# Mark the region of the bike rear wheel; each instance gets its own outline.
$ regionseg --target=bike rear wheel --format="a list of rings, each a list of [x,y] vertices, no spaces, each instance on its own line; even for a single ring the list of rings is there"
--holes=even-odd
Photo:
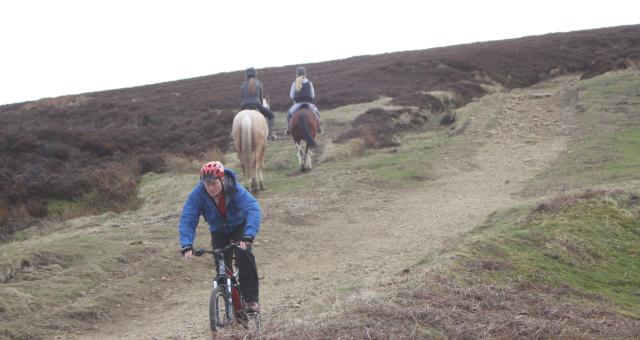
[[[233,320],[233,314],[234,316],[233,306],[229,302],[225,286],[218,286],[212,290],[209,307],[209,312],[210,326],[211,330],[215,332],[219,329],[228,326]]]

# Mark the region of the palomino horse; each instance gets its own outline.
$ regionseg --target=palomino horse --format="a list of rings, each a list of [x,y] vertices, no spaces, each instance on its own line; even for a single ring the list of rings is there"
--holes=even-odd
[[[296,145],[301,172],[310,171],[312,168],[311,155],[312,157],[312,148],[316,147],[315,137],[316,138],[319,121],[315,113],[307,105],[302,105],[298,110],[293,113],[290,122],[290,129],[293,140]],[[305,142],[305,147],[300,143],[303,139]]]
[[[235,115],[232,126],[232,131],[234,142],[238,157],[242,165],[243,177],[248,188],[249,177],[251,180],[251,190],[255,193],[259,190],[264,190],[262,173],[264,165],[264,159],[266,151],[268,129],[267,120],[259,111],[253,110],[242,110]],[[262,101],[266,104],[266,101]]]

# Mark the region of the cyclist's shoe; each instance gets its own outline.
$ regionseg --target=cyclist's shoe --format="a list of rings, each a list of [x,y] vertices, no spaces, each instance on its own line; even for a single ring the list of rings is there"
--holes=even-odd
[[[246,303],[245,308],[246,312],[251,313],[260,313],[260,308],[258,302],[255,301],[251,301]]]

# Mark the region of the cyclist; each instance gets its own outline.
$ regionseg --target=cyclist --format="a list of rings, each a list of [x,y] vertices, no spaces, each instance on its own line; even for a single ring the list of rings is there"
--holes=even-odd
[[[294,104],[292,106],[289,110],[287,116],[287,129],[285,134],[289,134],[290,132],[289,122],[294,112],[304,104],[307,104],[309,108],[315,112],[319,123],[320,119],[320,114],[318,109],[315,105],[315,90],[311,81],[306,76],[306,69],[300,65],[296,70],[296,80],[291,84],[289,97]],[[323,133],[322,128],[318,124],[318,133]]]
[[[229,248],[229,254],[225,253],[225,265],[231,269],[232,251],[235,251],[236,264],[239,270],[240,287],[247,303],[245,307],[248,311],[259,312],[259,283],[255,257],[252,251],[252,244],[260,229],[261,215],[259,204],[249,191],[240,185],[234,172],[225,168],[220,161],[204,163],[200,170],[200,181],[189,195],[184,205],[179,224],[179,238],[181,246],[181,251],[185,259],[191,259],[193,255],[193,243],[195,238],[197,226],[201,215],[208,222],[211,235],[211,241],[213,249],[221,249],[233,242],[240,242],[240,248]]]
[[[242,102],[242,110],[256,110],[262,113],[268,121],[268,139],[272,140],[277,139],[273,130],[274,116],[270,109],[263,105],[263,90],[261,81],[256,78],[257,71],[252,67],[246,69],[245,74],[246,78],[242,84],[241,88]]]

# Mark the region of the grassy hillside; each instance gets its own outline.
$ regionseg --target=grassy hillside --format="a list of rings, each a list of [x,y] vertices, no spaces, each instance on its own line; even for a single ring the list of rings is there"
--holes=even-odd
[[[11,241],[0,245],[0,337],[25,338],[54,335],[59,331],[89,330],[92,324],[107,320],[113,322],[134,316],[141,309],[154,311],[154,303],[173,295],[193,282],[207,282],[210,269],[204,260],[187,267],[180,262],[176,240],[176,223],[186,196],[197,180],[196,173],[201,160],[174,159],[170,164],[173,171],[158,174],[150,173],[142,177],[139,187],[140,209],[119,213],[110,213],[73,219],[20,231],[13,235]],[[290,141],[270,143],[265,175],[268,194],[286,193],[290,194],[326,186],[329,182],[336,195],[372,187],[408,186],[433,176],[430,161],[442,146],[452,143],[446,128],[437,128],[428,124],[419,132],[398,137],[401,146],[382,151],[365,149],[360,138],[343,144],[335,144],[328,138],[323,140],[323,148],[315,157],[315,166],[333,168],[329,176],[299,176],[296,154]],[[389,98],[369,103],[352,105],[324,112],[325,122],[344,129],[348,123],[361,113],[374,108],[393,110],[398,108],[389,104]],[[232,169],[240,169],[237,158],[231,153],[225,162]],[[209,239],[206,228],[199,227],[198,240]],[[226,155],[210,154],[206,156],[224,159]],[[416,157],[422,158],[417,162],[406,162]]]
[[[575,128],[579,133],[574,134],[571,145],[562,158],[530,184],[524,193],[532,195],[543,193],[550,188],[563,188],[568,190],[585,186],[605,184],[612,185],[640,179],[640,142],[640,72],[612,73],[582,81],[571,96],[569,104],[578,111],[578,122]]]
[[[278,330],[274,337],[424,337],[436,336],[535,337],[629,337],[638,336],[640,268],[637,258],[640,240],[640,199],[633,192],[610,190],[562,196],[539,204],[517,207],[491,215],[486,222],[446,252],[420,260],[411,271],[416,280],[390,280],[375,293],[367,292],[366,297],[350,297],[351,305],[343,317],[332,317],[314,328]],[[177,259],[175,244],[175,223],[186,195],[196,180],[197,161],[174,159],[171,167],[182,171],[147,175],[142,178],[139,195],[141,209],[118,214],[110,213],[76,219],[16,233],[12,241],[0,245],[0,334],[6,337],[27,338],[54,334],[58,331],[87,330],[95,323],[105,320],[113,322],[132,316],[140,310],[154,311],[156,301],[162,300],[194,282],[207,282],[207,263],[199,262],[187,270]],[[329,182],[336,195],[355,190],[390,187],[408,187],[435,176],[433,160],[444,147],[459,146],[460,141],[447,129],[428,119],[422,129],[397,136],[398,146],[379,150],[364,148],[364,140],[357,138],[341,145],[326,138],[316,158],[316,166],[332,169],[330,176],[297,176],[297,160],[290,143],[271,143],[266,172],[268,191],[293,193],[312,188],[324,188]],[[578,88],[600,93],[607,91],[612,84],[627,84],[600,98],[602,109],[633,98],[633,72],[604,75],[580,82]],[[388,98],[376,102],[346,106],[324,112],[324,121],[343,128],[362,113],[372,109],[397,110]],[[601,122],[599,137],[615,140],[621,130],[608,120]],[[629,148],[629,157],[613,158],[606,168],[615,169],[627,159],[637,159],[638,148]],[[590,96],[577,95],[571,106],[591,105]],[[622,187],[635,178],[633,171],[615,180]],[[239,168],[234,156],[225,161],[231,168]],[[596,175],[586,186],[602,184]],[[205,228],[200,228],[199,239],[208,239]],[[577,164],[561,159],[556,164]]]
[[[559,73],[591,70],[567,98],[567,105],[579,111],[567,151],[549,169],[534,179],[522,193],[535,198],[559,188],[578,192],[491,214],[485,223],[444,252],[419,259],[410,274],[419,280],[390,280],[374,292],[352,299],[352,308],[312,328],[278,330],[274,337],[522,337],[640,337],[639,285],[640,204],[637,171],[640,155],[638,71],[598,74],[593,65],[606,69],[633,66],[632,62],[604,62],[611,58],[629,61],[634,53],[621,53],[638,44],[640,25],[370,57],[371,64],[356,58],[316,65],[348,88],[330,87],[336,102],[327,102],[322,114],[324,123],[336,131],[336,141],[326,137],[315,158],[317,166],[332,170],[317,176],[298,176],[297,161],[290,142],[270,144],[266,173],[268,192],[293,194],[309,188],[331,190],[334,198],[351,191],[390,187],[402,189],[435,177],[434,160],[445,147],[463,147],[449,128],[440,126],[433,112],[445,109],[446,98],[458,106],[489,88],[524,86]],[[59,331],[86,330],[104,320],[115,322],[158,307],[154,304],[196,281],[208,281],[207,263],[199,262],[187,271],[178,261],[175,225],[185,196],[198,178],[193,174],[202,160],[225,158],[210,147],[226,139],[233,105],[220,98],[208,103],[204,99],[210,85],[233,88],[240,72],[171,83],[1,107],[0,179],[0,221],[5,231],[14,232],[0,244],[0,337],[29,338],[54,335]],[[348,83],[385,84],[382,74],[409,84],[419,78],[414,95],[407,97],[402,86],[387,93],[377,86],[362,92]],[[56,222],[46,220],[40,225],[21,231],[26,217],[53,217],[63,219],[109,209],[120,211]],[[265,70],[263,80],[273,71],[288,79],[289,69]],[[232,168],[239,168],[234,156],[225,162]],[[588,63],[587,51],[597,56],[597,63]],[[457,121],[454,127],[463,130],[464,121]],[[199,239],[209,238],[203,227]],[[356,129],[366,134],[351,134]]]
[[[532,195],[544,188],[571,188],[579,193],[562,195],[536,203],[496,212],[458,243],[440,254],[433,254],[416,263],[411,280],[393,279],[374,293],[367,292],[352,301],[350,309],[321,323],[312,329],[290,329],[283,337],[358,337],[397,338],[430,337],[537,338],[541,337],[598,338],[637,338],[640,334],[640,200],[637,182],[637,172],[640,150],[638,146],[638,72],[608,73],[579,83],[573,94],[569,94],[567,105],[579,108],[578,125],[568,149],[548,170],[535,178],[526,191]]]
[[[553,338],[558,337],[581,338],[634,338],[640,336],[640,263],[638,259],[640,240],[640,199],[636,195],[621,191],[602,191],[561,197],[535,207],[519,207],[493,214],[484,224],[465,237],[461,243],[435,258],[426,259],[413,268],[412,280],[390,279],[391,283],[379,288],[376,294],[369,292],[358,299],[351,297],[349,310],[313,326],[287,330],[281,337],[322,337],[428,338],[441,336],[459,338]]]
[[[567,289],[566,297],[588,302],[598,302],[602,298],[623,314],[640,320],[640,262],[638,256],[640,249],[640,196],[622,191],[606,191],[592,192],[588,191],[581,195],[561,196],[532,208],[520,209],[491,216],[486,225],[477,228],[469,237],[468,242],[462,249],[457,259],[468,268],[489,269],[477,271],[483,281],[504,283],[518,281]]]
[[[178,81],[132,88],[43,99],[38,101],[0,106],[0,239],[45,217],[72,216],[99,211],[122,211],[136,206],[135,189],[141,175],[150,171],[159,172],[167,170],[167,159],[175,156],[202,157],[203,152],[212,148],[225,148],[232,117],[239,105],[238,88],[243,78],[242,72],[238,71]],[[317,103],[322,111],[345,105],[375,101],[382,97],[391,98],[396,105],[411,106],[426,113],[462,105],[496,87],[512,88],[527,86],[556,75],[577,71],[588,77],[610,70],[631,67],[637,64],[640,26],[635,25],[437,48],[427,50],[358,57],[306,65],[318,93]],[[283,112],[288,106],[287,94],[296,66],[259,70],[259,76],[263,81],[277,111]],[[362,117],[362,124],[386,122],[388,116],[401,116],[403,112],[378,112]],[[387,139],[367,146],[379,147],[389,145]],[[369,134],[387,133],[371,127]],[[438,93],[448,93],[445,101]]]
[[[163,298],[191,280],[203,280],[202,274],[208,273],[206,263],[197,263],[187,271],[176,259],[179,251],[175,247],[175,221],[183,200],[196,179],[194,175],[170,176],[148,175],[143,178],[140,195],[143,202],[140,210],[119,214],[110,213],[71,220],[62,224],[55,224],[46,229],[38,228],[20,232],[21,237],[26,240],[10,242],[0,246],[0,338],[37,338],[46,334],[53,335],[62,330],[89,329],[92,324],[106,318],[113,320],[130,316],[137,310],[145,308],[153,309],[153,302]],[[200,228],[204,233],[207,228]]]

